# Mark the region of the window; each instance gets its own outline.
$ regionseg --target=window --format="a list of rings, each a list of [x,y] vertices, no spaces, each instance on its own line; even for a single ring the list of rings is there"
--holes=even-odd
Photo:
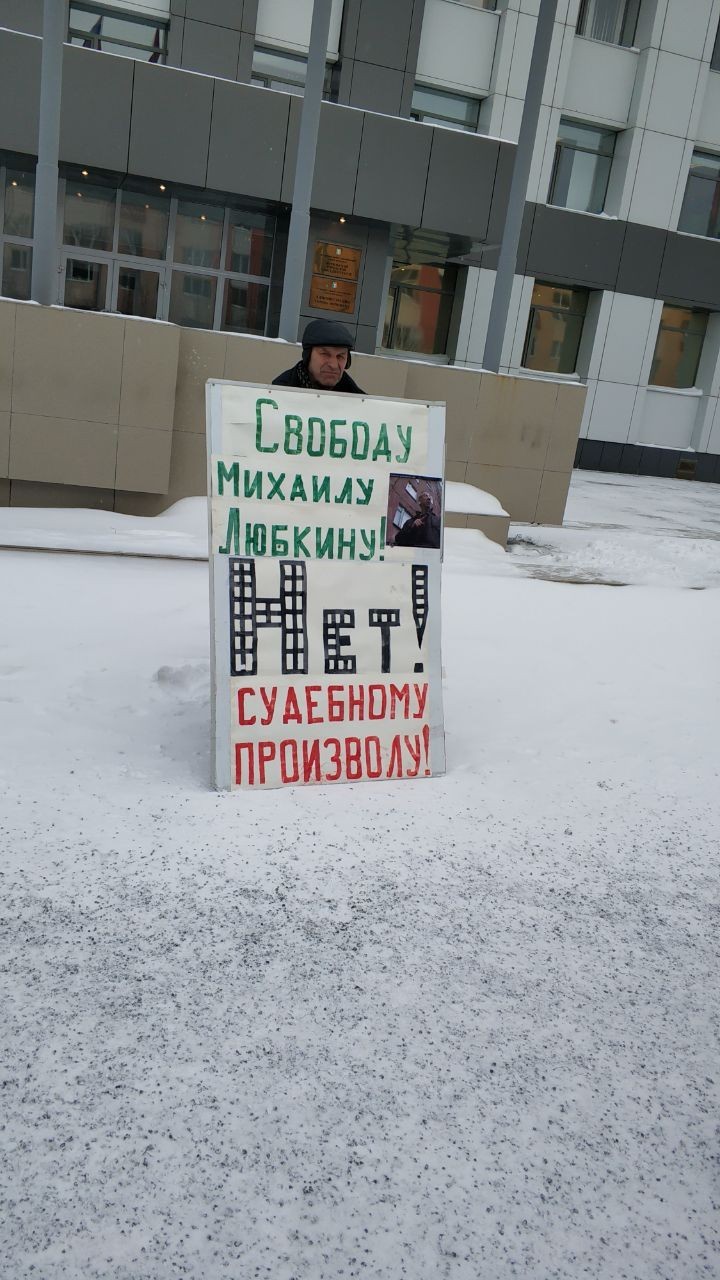
[[[31,291],[32,247],[35,176],[34,171],[4,164],[0,156],[0,294],[6,297],[23,300],[29,299]]]
[[[548,199],[549,204],[594,213],[600,213],[604,207],[616,137],[615,132],[561,118]]]
[[[301,95],[304,91],[307,71],[307,57],[281,52],[260,46],[255,46],[253,57],[251,84]],[[326,65],[323,93],[324,98],[329,99],[333,97],[332,79],[333,65]]]
[[[89,3],[71,3],[69,9],[68,43],[84,47],[153,63],[165,63],[167,55],[168,23]]]
[[[112,248],[116,206],[116,189],[96,186],[92,184],[79,183],[66,185],[64,208],[64,221],[63,242],[67,245],[109,252]]]
[[[415,85],[410,113],[411,118],[426,123],[443,125],[476,133],[479,119],[480,101],[481,100],[420,85]]]
[[[522,361],[523,366],[532,369],[564,374],[575,372],[588,296],[588,290],[537,282],[533,289],[526,341]]]
[[[165,258],[170,200],[165,196],[127,190],[122,190],[121,194],[118,241],[118,253],[129,256],[157,259]]]
[[[640,4],[640,0],[581,0],[577,28],[577,33],[588,38],[617,45],[632,46],[635,37]]]
[[[678,230],[713,238],[720,238],[720,156],[698,151],[694,151],[692,156],[686,189],[678,224]]]
[[[395,264],[392,269],[386,311],[382,344],[384,348],[428,354],[444,354],[447,350],[448,337],[456,286],[457,270],[452,266],[439,267],[431,264],[415,265]]]
[[[649,380],[651,385],[679,388],[694,387],[707,324],[707,312],[664,303]]]
[[[169,320],[174,323],[203,328],[224,328],[261,334],[265,333],[276,220],[272,214],[212,202],[201,192],[174,197],[163,182],[145,183],[130,187],[103,184],[86,171],[66,169],[64,203],[65,305],[91,310],[106,310]]]

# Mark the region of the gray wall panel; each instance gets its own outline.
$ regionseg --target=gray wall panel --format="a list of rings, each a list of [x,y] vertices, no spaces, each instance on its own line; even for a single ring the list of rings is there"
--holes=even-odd
[[[186,0],[170,0],[170,11],[171,15],[177,15],[181,17],[185,17],[186,7]]]
[[[255,40],[253,34],[246,32],[242,32],[240,36],[239,56],[238,60],[237,79],[242,82],[250,82],[252,71],[252,64]]]
[[[41,35],[43,22],[43,0],[0,0],[0,27],[35,35]]]
[[[202,187],[206,182],[212,103],[214,82],[211,78],[195,75],[171,68],[137,62],[135,66],[135,76],[130,139],[129,167],[135,174],[160,177]]]
[[[499,145],[497,141],[449,129],[437,128],[432,130],[432,144],[422,222],[425,227],[449,231],[479,239],[486,238],[492,196],[498,159]]]
[[[363,0],[344,0],[340,40],[340,54],[342,60],[354,59],[356,47],[359,23]]]
[[[371,226],[368,230],[367,251],[365,259],[361,300],[358,318],[359,330],[362,326],[372,329],[373,337],[377,332],[378,318],[385,315],[385,291],[387,262],[391,254],[391,246],[389,229]],[[370,347],[362,350],[375,349]]]
[[[489,243],[499,244],[502,236],[504,225],[516,150],[515,146],[507,143],[500,143],[487,231],[487,238]]]
[[[186,18],[191,19],[240,31],[243,27],[243,0],[186,0]]]
[[[237,76],[240,41],[239,32],[205,22],[199,22],[189,19],[185,19],[182,53],[182,64],[185,68],[204,74],[235,80]]]
[[[579,213],[536,205],[526,265],[527,274],[599,289],[615,288],[624,234],[624,223],[615,220],[590,217]]]
[[[216,189],[275,200],[280,198],[283,173],[290,96],[257,87],[218,81],[215,88],[210,139],[208,170],[208,186]]]
[[[281,190],[281,200],[286,203],[291,203],[292,199],[299,134],[302,99],[296,95],[290,95],[289,113]]]
[[[182,17],[171,14],[170,24],[168,36],[168,42],[167,65],[177,67],[181,66],[182,60],[182,52],[184,29],[184,21]]]
[[[312,204],[315,208],[347,213],[353,209],[364,117],[363,112],[344,109],[332,104],[322,103],[317,158],[312,193]]]
[[[674,233],[668,235],[658,283],[658,296],[665,300],[682,302],[720,310],[720,242]]]
[[[402,106],[404,76],[400,71],[357,60],[353,64],[349,104],[357,108],[365,108],[373,111],[390,115],[398,115]]]
[[[356,329],[355,338],[355,349],[362,353],[375,354],[376,349],[377,329],[377,325],[365,326],[359,324]]]
[[[616,285],[617,291],[626,294],[650,297],[657,297],[660,272],[668,234],[664,229],[630,223],[626,223]]]
[[[136,64],[131,60],[73,46],[65,46],[63,56],[63,86],[61,110],[60,158],[64,161],[125,172],[128,166],[129,141],[134,68]]]
[[[409,42],[412,25],[414,0],[392,0],[392,6],[388,5],[387,0],[362,0],[358,23],[354,55],[358,60],[402,71],[406,69]]]
[[[424,201],[432,133],[431,129],[418,123],[367,113],[364,125],[354,209],[357,215],[389,222],[401,222],[416,226],[420,224]]]
[[[258,4],[258,0],[244,0],[242,24],[242,30],[251,34],[254,36],[257,24]]]
[[[2,146],[7,149],[37,155],[38,143],[40,78],[42,41],[33,37],[6,31],[0,31],[0,122],[2,130]]]

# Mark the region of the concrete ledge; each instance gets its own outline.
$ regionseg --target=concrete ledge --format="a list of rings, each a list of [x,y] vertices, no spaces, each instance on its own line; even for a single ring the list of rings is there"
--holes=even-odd
[[[506,515],[483,515],[473,514],[467,515],[455,512],[447,512],[445,518],[445,526],[455,528],[471,528],[479,530],[492,541],[506,549],[510,522],[510,517]]]

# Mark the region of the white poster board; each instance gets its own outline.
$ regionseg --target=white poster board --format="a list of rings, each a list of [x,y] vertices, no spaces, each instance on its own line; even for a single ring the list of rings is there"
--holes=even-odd
[[[424,777],[445,771],[441,688],[440,615],[444,452],[444,405],[212,380],[207,385],[214,786],[219,789]]]

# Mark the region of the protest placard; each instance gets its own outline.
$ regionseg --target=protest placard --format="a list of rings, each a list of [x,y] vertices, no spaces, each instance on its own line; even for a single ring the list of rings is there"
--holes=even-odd
[[[211,380],[207,385],[214,784],[218,789],[424,777],[444,770],[440,642],[440,587],[443,503],[444,405]]]

